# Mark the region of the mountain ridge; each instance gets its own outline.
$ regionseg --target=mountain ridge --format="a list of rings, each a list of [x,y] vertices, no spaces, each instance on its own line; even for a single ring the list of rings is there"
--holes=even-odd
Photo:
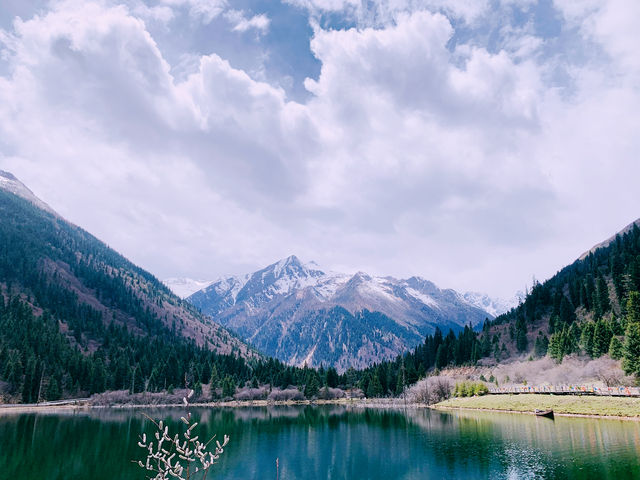
[[[351,367],[364,367],[384,358],[390,358],[414,346],[438,327],[444,330],[461,331],[467,324],[477,325],[493,315],[469,301],[461,294],[451,289],[441,289],[431,282],[420,277],[406,279],[372,276],[364,272],[352,274],[325,272],[314,262],[304,263],[294,254],[248,275],[223,277],[186,299],[262,351],[292,365],[318,366],[322,364],[331,364],[342,370]],[[292,344],[286,336],[293,336],[299,340]],[[349,335],[350,328],[358,332],[358,336]],[[316,326],[319,322],[325,325],[325,331]]]

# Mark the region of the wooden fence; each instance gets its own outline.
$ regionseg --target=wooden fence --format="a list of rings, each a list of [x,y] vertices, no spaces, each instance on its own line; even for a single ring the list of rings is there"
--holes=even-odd
[[[592,385],[571,385],[554,385],[497,387],[489,389],[490,394],[546,394],[569,395],[592,395],[611,396],[634,397],[640,397],[640,387],[618,386],[620,387],[599,387]]]

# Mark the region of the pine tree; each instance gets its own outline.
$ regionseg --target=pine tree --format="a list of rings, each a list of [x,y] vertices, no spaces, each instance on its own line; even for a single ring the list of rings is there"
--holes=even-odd
[[[307,399],[312,399],[318,395],[320,386],[317,377],[315,373],[309,371],[305,385],[304,394]]]
[[[598,302],[600,310],[603,315],[611,309],[610,304],[609,291],[606,282],[602,276],[599,276],[597,282],[597,288]]]
[[[516,322],[516,347],[519,352],[524,352],[527,348],[528,344],[527,335],[526,337],[527,330],[525,321],[524,317],[519,317]]]
[[[448,363],[448,361],[446,353],[446,348],[444,344],[440,344],[437,349],[437,350],[435,358],[435,364],[436,368],[441,369],[445,367]]]
[[[338,386],[339,380],[339,376],[336,369],[334,367],[330,367],[327,369],[326,376],[326,384],[331,388],[335,388]]]
[[[559,312],[559,316],[560,320],[564,327],[565,325],[568,326],[574,322],[576,317],[575,314],[575,310],[573,306],[569,302],[567,298],[563,295],[561,300]],[[556,330],[558,327],[556,324]]]
[[[549,344],[549,340],[545,335],[540,332],[537,337],[535,342],[534,349],[535,355],[540,358],[546,356]]]
[[[561,362],[565,354],[564,351],[564,333],[562,330],[561,332],[557,332],[551,335],[549,342],[548,350],[549,356],[558,362]]]
[[[622,343],[617,336],[613,336],[611,339],[608,353],[611,358],[615,360],[619,360],[623,357],[624,349]]]
[[[61,397],[61,392],[59,384],[55,377],[51,377],[48,384],[45,395],[46,400],[50,401],[57,400]]]
[[[630,375],[632,374],[638,376],[640,375],[640,322],[633,322],[627,327],[623,352],[623,357],[622,366],[626,374]]]
[[[395,390],[395,394],[398,395],[402,394],[404,392],[405,384],[404,377],[404,373],[405,372],[401,371],[398,376]]]
[[[629,293],[629,296],[626,304],[627,318],[627,322],[640,322],[640,292],[634,291]]]
[[[593,356],[594,352],[594,340],[595,322],[588,322],[584,324],[580,338],[580,343],[582,348],[588,356]]]
[[[236,386],[235,382],[231,376],[227,374],[222,382],[222,394],[223,398],[233,397],[236,390]]]
[[[366,394],[367,398],[377,398],[383,396],[383,389],[378,375],[376,371],[372,377],[367,389]]]
[[[593,334],[593,357],[596,358],[608,353],[611,340],[612,336],[612,332],[607,321],[601,319],[596,322],[595,328]]]
[[[210,384],[212,390],[213,390],[219,387],[219,382],[220,382],[217,369],[215,365],[211,365]]]

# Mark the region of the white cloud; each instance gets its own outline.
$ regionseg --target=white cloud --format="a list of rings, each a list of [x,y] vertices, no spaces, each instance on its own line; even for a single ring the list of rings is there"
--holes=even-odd
[[[260,34],[264,34],[268,31],[270,23],[269,17],[265,14],[260,14],[248,17],[247,17],[245,12],[237,10],[228,10],[224,15],[226,19],[230,22],[233,31],[241,32],[245,32],[251,29],[255,29]]]
[[[583,0],[574,1],[562,0],[555,0],[555,3],[570,24],[579,29],[585,38],[592,41],[609,55],[617,69],[616,76],[622,75],[627,76],[631,73],[635,76],[634,80],[636,83],[640,72],[640,55],[637,50],[640,43],[640,31],[637,24],[637,20],[640,16],[640,2],[631,2],[624,0],[609,0],[605,1]]]
[[[461,13],[448,13],[444,5],[431,2],[393,2],[393,22],[344,30],[316,27],[310,45],[321,66],[319,77],[305,81],[312,98],[305,103],[290,101],[285,91],[250,76],[215,53],[197,57],[190,51],[188,73],[178,78],[144,23],[149,17],[173,26],[166,11],[153,12],[94,1],[68,0],[0,35],[9,74],[0,77],[0,166],[17,174],[55,209],[161,276],[186,275],[205,278],[252,268],[292,253],[327,264],[397,275],[421,274],[445,286],[510,294],[533,274],[542,279],[637,215],[638,141],[640,96],[635,86],[637,54],[624,39],[629,32],[615,0],[602,7],[562,11],[585,42],[607,53],[580,63],[559,55],[545,58],[540,54],[542,40],[529,28],[504,28],[504,47],[491,50],[475,39],[453,43],[456,14],[469,23],[489,13],[471,2],[452,3]],[[186,8],[204,22],[222,14],[226,3],[172,0],[163,7]],[[224,18],[240,30],[269,28],[245,13],[227,11]],[[561,90],[547,79],[559,64],[571,77],[571,91]],[[342,3],[306,1],[307,6],[343,11]]]
[[[166,5],[177,7],[184,7],[188,8],[190,15],[194,18],[200,19],[203,23],[207,24],[224,12],[228,4],[227,0],[160,0]]]
[[[488,9],[489,4],[488,0],[284,0],[288,3],[307,9],[314,16],[329,12],[339,12],[358,21],[361,26],[384,25],[394,21],[400,15],[424,10],[439,11],[456,18],[471,22],[475,20]]]

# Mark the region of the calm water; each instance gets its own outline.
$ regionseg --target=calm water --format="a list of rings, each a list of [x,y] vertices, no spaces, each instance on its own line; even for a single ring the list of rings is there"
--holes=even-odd
[[[276,479],[275,459],[279,458],[281,480],[368,479],[401,480],[454,478],[467,479],[538,479],[640,479],[640,422],[566,418],[552,420],[524,415],[496,414],[476,412],[392,411],[349,409],[341,407],[272,407],[213,410],[194,410],[194,416],[201,421],[200,436],[227,433],[232,438],[223,457],[209,478],[240,479]],[[57,479],[124,480],[145,478],[144,472],[129,461],[143,457],[136,438],[142,431],[153,432],[152,426],[137,410],[113,411],[106,410],[79,413],[11,415],[0,416],[0,479]],[[180,410],[145,410],[150,416],[167,420],[175,428],[179,428]]]

